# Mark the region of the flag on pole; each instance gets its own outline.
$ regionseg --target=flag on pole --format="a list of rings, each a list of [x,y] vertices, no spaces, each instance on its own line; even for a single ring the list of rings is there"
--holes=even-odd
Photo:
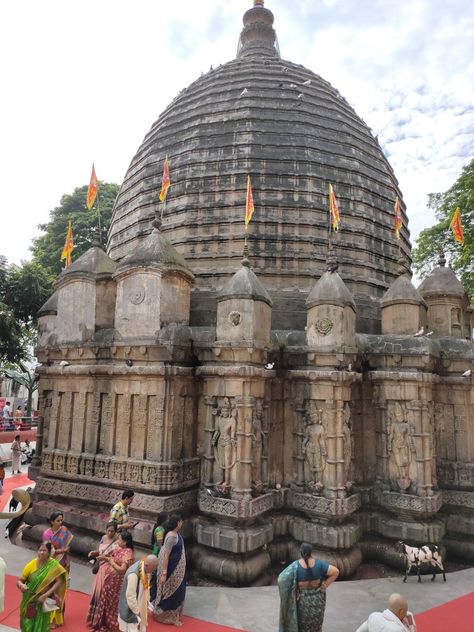
[[[461,218],[461,214],[460,209],[461,208],[457,207],[452,217],[449,225],[454,235],[455,239],[458,243],[464,244],[464,239]]]
[[[250,176],[248,176],[247,189],[246,200],[245,223],[245,227],[247,227],[252,217],[254,210],[254,204]]]
[[[162,186],[159,198],[162,203],[166,200],[167,192],[171,184],[170,179],[169,168],[168,157],[166,156],[163,167]]]
[[[87,193],[86,204],[89,211],[93,207],[98,191],[98,187],[99,183],[96,176],[94,164],[93,163],[90,181]]]
[[[394,208],[395,215],[394,224],[394,228],[397,240],[400,240],[400,231],[403,225],[403,222],[401,212],[401,207],[399,197],[397,196],[395,201]]]
[[[60,259],[61,261],[65,260],[65,268],[69,267],[71,264],[71,254],[74,247],[72,225],[71,220],[69,220],[68,228],[66,236],[65,243]]]
[[[332,230],[337,231],[339,226],[340,220],[340,212],[337,200],[335,195],[331,184],[329,184],[329,208],[331,224]]]

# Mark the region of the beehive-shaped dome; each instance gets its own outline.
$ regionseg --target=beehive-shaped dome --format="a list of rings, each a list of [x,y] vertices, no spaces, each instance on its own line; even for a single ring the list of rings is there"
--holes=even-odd
[[[393,207],[396,196],[401,196],[394,173],[371,130],[332,85],[303,66],[280,59],[271,12],[259,2],[245,14],[237,59],[208,72],[180,93],[152,126],[131,163],[116,202],[109,236],[108,251],[114,260],[123,258],[148,234],[150,221],[158,205],[164,159],[169,158],[171,184],[163,214],[163,233],[183,256],[197,278],[191,301],[191,325],[215,324],[216,296],[235,271],[242,254],[247,175],[251,176],[255,206],[248,237],[254,272],[269,291],[273,302],[273,328],[303,329],[305,325],[305,298],[325,266],[328,219],[328,183],[333,185],[341,210],[341,224],[336,246],[341,275],[357,303],[360,331],[376,331],[380,317],[378,300],[397,276],[398,245],[393,237]],[[408,258],[410,249],[404,215],[401,246]]]

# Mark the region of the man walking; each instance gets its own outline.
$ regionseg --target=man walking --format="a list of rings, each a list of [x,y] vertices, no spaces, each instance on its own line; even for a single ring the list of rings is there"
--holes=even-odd
[[[134,492],[128,489],[123,492],[121,500],[114,505],[110,513],[109,521],[115,521],[117,525],[117,529],[120,531],[124,530],[131,529],[136,525],[132,521],[131,523],[128,509],[134,498]]]
[[[129,568],[125,574],[119,601],[119,608],[118,621],[120,632],[145,632],[147,625],[147,619],[149,599],[149,590],[151,573],[157,568],[158,562],[157,556],[153,555],[149,555],[141,560],[136,562]]]

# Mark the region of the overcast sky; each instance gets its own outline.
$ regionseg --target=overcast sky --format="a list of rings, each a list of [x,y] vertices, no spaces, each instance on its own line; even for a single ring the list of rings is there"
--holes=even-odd
[[[29,258],[30,240],[38,234],[38,223],[47,221],[50,209],[59,204],[60,196],[88,182],[93,160],[99,179],[120,183],[146,132],[177,93],[210,67],[234,59],[244,11],[254,4],[251,0],[133,0],[27,0],[12,2],[5,0],[0,3],[0,58],[2,62],[2,88],[0,124],[0,153],[2,236],[1,253],[14,262]],[[377,136],[397,175],[407,206],[412,239],[434,220],[426,207],[427,193],[446,190],[474,155],[474,4],[468,0],[266,0],[265,6],[273,11],[282,58],[302,64],[325,78],[344,95]]]

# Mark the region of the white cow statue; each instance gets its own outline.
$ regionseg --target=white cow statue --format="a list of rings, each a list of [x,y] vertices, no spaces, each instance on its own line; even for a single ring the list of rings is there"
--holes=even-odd
[[[418,582],[421,582],[421,575],[420,577],[421,566],[425,564],[430,565],[433,569],[432,581],[434,581],[436,577],[436,570],[438,569],[442,572],[444,582],[446,579],[443,563],[442,556],[438,546],[431,544],[427,544],[419,548],[412,547],[400,540],[397,544],[401,547],[405,560],[405,574],[403,582],[406,582],[408,574],[413,566],[415,566],[417,570]]]

